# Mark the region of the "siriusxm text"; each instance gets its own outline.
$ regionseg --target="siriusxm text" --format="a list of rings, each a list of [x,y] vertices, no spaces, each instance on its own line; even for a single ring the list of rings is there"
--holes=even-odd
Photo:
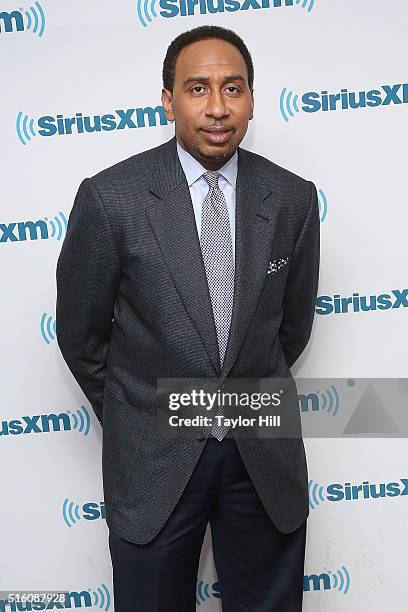
[[[329,93],[326,89],[320,92],[310,91],[303,94],[301,99],[303,103],[302,110],[308,113],[355,109],[369,107],[374,107],[405,104],[408,103],[408,83],[403,84],[383,85],[378,89],[354,91],[350,91],[345,88],[336,93]]]
[[[241,1],[237,0],[160,0],[159,5],[161,10],[159,11],[161,16],[167,18],[172,18],[178,16],[189,16],[197,14],[210,14],[226,12],[244,11],[254,9],[267,9],[294,5],[294,0],[245,0]]]
[[[38,133],[42,136],[48,137],[56,135],[69,135],[74,133],[79,134],[106,131],[151,127],[159,125],[167,125],[167,121],[163,107],[161,105],[154,107],[119,109],[115,110],[114,113],[109,113],[102,115],[87,116],[78,111],[74,116],[64,117],[61,113],[55,116],[45,115],[39,118],[37,122],[38,129]]]
[[[61,413],[57,414],[53,413],[39,415],[23,416],[19,419],[13,419],[9,421],[4,420],[0,422],[0,436],[16,435],[36,433],[41,433],[53,431],[70,430],[72,429],[70,417],[67,413]]]
[[[386,483],[372,483],[365,481],[358,485],[354,485],[348,482],[344,483],[333,483],[327,486],[327,500],[332,502],[343,501],[352,501],[362,499],[391,497],[395,497],[408,495],[408,479],[403,478],[399,481]]]
[[[27,240],[48,239],[49,236],[47,223],[43,220],[39,220],[35,221],[16,222],[7,224],[0,223],[0,243],[23,241]]]
[[[408,289],[394,289],[388,293],[369,295],[361,295],[357,292],[353,293],[352,296],[343,297],[339,294],[329,295],[321,295],[316,298],[315,307],[316,313],[320,315],[341,314],[352,312],[359,312],[379,310],[397,309],[401,307],[408,307]]]

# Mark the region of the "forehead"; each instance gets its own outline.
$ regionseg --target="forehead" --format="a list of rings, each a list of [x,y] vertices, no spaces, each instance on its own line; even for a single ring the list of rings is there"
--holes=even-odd
[[[188,45],[181,50],[178,56],[175,67],[175,82],[181,82],[188,76],[197,75],[204,76],[227,71],[236,74],[241,74],[246,80],[248,77],[246,63],[241,53],[235,45],[221,39],[210,38],[194,42]]]

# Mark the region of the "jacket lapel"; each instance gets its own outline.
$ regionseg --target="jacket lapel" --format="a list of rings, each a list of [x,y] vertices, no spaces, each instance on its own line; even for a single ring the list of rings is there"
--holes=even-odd
[[[243,342],[258,301],[265,279],[277,216],[276,202],[265,201],[272,189],[251,156],[246,150],[238,148],[238,169],[236,189],[236,232],[234,300],[230,332],[223,366],[220,370],[219,351],[211,302],[189,188],[177,154],[175,137],[158,148],[157,161],[151,182],[150,189],[159,199],[145,210],[178,293],[201,339],[218,377],[225,378],[231,369]]]

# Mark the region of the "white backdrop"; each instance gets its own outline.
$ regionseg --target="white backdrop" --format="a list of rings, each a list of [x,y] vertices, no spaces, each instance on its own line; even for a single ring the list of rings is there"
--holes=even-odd
[[[318,305],[311,342],[293,370],[294,377],[407,377],[406,242],[406,142],[408,90],[406,69],[408,8],[405,0],[309,0],[265,1],[213,2],[214,6],[239,9],[205,14],[204,0],[194,8],[194,15],[181,16],[182,0],[123,0],[115,5],[105,0],[61,3],[42,0],[24,6],[5,0],[0,8],[0,42],[2,65],[0,258],[2,287],[0,458],[2,490],[0,513],[0,590],[68,590],[78,594],[77,606],[112,609],[112,574],[103,509],[101,466],[101,429],[90,407],[62,359],[55,338],[55,267],[75,193],[82,179],[120,160],[170,139],[175,128],[156,118],[152,125],[79,133],[78,123],[71,134],[57,133],[57,117],[100,116],[112,114],[117,126],[120,111],[160,106],[162,62],[169,42],[182,31],[207,23],[229,27],[243,37],[252,54],[255,68],[255,115],[242,145],[315,182],[319,192],[322,241]],[[400,479],[408,478],[407,444],[405,439],[310,439],[305,439],[312,493],[305,564],[304,611],[400,610],[408,595],[404,562],[407,543],[407,504]],[[209,530],[201,557],[196,608],[212,612],[220,609]],[[329,501],[329,484],[400,483],[400,495]],[[326,304],[354,294],[376,297],[391,294],[393,308],[327,313]],[[328,95],[342,92],[351,100],[367,98],[365,107],[312,111]],[[60,431],[48,420],[52,414],[62,415]],[[353,390],[357,402],[366,388],[357,382]],[[408,387],[401,381],[398,388],[406,405]],[[402,292],[399,302],[391,290]]]

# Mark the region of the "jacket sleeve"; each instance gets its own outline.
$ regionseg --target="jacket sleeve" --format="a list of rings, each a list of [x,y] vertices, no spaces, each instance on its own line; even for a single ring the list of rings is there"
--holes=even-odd
[[[96,188],[91,179],[87,178],[79,186],[69,218],[66,234],[57,263],[56,274],[57,289],[56,312],[56,329],[57,341],[63,357],[69,368],[91,405],[100,423],[102,424],[103,410],[103,397],[107,355],[113,320],[114,306],[120,279],[120,260],[106,211]]]
[[[287,365],[291,368],[303,351],[307,344],[311,333],[314,315],[319,276],[320,248],[320,223],[316,185],[309,181],[311,189],[310,204],[304,223],[293,252],[283,300],[283,315],[279,333],[279,337]]]

